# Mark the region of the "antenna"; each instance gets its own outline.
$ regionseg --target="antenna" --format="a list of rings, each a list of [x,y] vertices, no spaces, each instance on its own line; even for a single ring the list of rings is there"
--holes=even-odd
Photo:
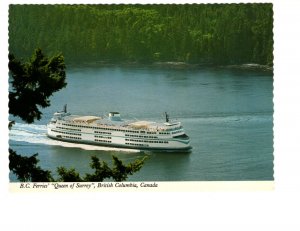
[[[169,114],[168,116],[167,112],[165,112],[166,120],[166,122],[169,122]]]

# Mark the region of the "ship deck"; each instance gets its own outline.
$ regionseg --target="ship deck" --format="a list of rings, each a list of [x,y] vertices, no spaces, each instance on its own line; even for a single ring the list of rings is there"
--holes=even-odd
[[[176,128],[180,126],[180,122],[171,123],[167,122],[144,121],[130,120],[122,120],[124,119],[116,120],[112,120],[107,117],[87,116],[72,115],[68,115],[63,117],[63,120],[67,122],[72,122],[77,124],[95,126],[104,126],[119,127],[135,129],[147,130],[158,131],[163,131]]]

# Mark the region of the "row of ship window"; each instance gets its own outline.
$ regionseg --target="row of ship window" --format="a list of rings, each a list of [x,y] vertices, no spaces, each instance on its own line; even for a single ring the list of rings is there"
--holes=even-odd
[[[92,128],[97,129],[97,127],[93,127],[80,125],[68,124],[62,123],[62,125],[75,127],[88,128]]]
[[[144,146],[148,147],[150,145],[145,144],[141,144],[131,143],[126,143],[128,142],[124,143],[127,145],[138,146],[142,147],[142,146],[146,147]]]
[[[108,140],[104,140],[94,139],[94,141],[98,142],[111,143],[113,141]]]
[[[67,136],[62,136],[62,138],[67,138],[81,140],[82,138],[81,137],[77,137]]]
[[[63,123],[62,125],[76,127],[88,128],[95,129],[107,130],[116,131],[130,132],[133,133],[139,133],[139,131],[125,130],[120,129],[108,128],[100,127],[102,128],[98,127],[95,127],[80,125],[67,124]]]
[[[176,134],[182,132],[182,130],[179,130],[172,132],[172,134]]]
[[[141,142],[146,143],[168,143],[168,141],[164,141],[154,140],[143,140],[129,139],[125,139],[125,141]]]
[[[95,135],[96,138],[102,138],[111,139],[111,137],[108,137]]]
[[[67,134],[72,135],[81,136],[81,134],[65,132],[60,131],[52,129],[51,130],[51,131],[63,134]],[[138,136],[125,134],[125,136],[135,137],[146,138],[157,138],[159,137],[153,136]],[[111,137],[97,136],[96,134],[95,137],[100,138],[104,138],[111,139]],[[151,141],[151,143],[159,143],[163,143],[163,141]],[[106,134],[105,132],[101,134]],[[168,142],[166,141],[164,141],[164,142]],[[149,141],[144,141],[147,142]],[[101,133],[100,131],[99,133]],[[139,140],[138,142],[140,142]]]
[[[82,130],[78,129],[68,128],[68,130],[80,131]],[[66,128],[58,126],[57,127],[58,128],[63,129],[67,129]],[[64,125],[64,124],[63,123],[63,125]]]
[[[51,130],[51,131],[63,134],[75,135],[76,136],[80,136],[83,134],[78,133],[74,133],[64,132],[52,129]],[[153,136],[141,136],[133,135],[125,134],[125,136],[133,137],[146,138],[157,138],[159,137]],[[163,143],[168,141],[151,141],[151,143]],[[102,138],[106,138],[111,139],[111,137],[97,136],[96,134],[95,137]],[[104,132],[96,132],[95,130],[95,133],[108,134]],[[136,142],[140,142],[142,141],[138,141]],[[145,141],[143,142],[147,142],[149,141]],[[127,140],[129,139],[124,139]]]
[[[61,125],[76,127],[88,128],[97,129],[105,130],[118,131],[133,133],[139,133],[139,131],[127,130],[119,129],[109,128],[105,128],[93,127],[80,125],[66,124],[64,123]],[[140,131],[140,133],[155,134],[157,133],[155,132],[150,132]],[[168,132],[159,132],[159,134],[171,134]],[[62,128],[63,129],[62,127],[58,127],[58,128]],[[80,131],[79,129],[78,131]]]
[[[64,132],[53,129],[50,130],[57,133],[66,134],[78,136],[82,136],[81,135],[80,133],[74,133]]]
[[[110,132],[106,132],[94,131],[94,133],[105,134],[111,135],[111,133]]]
[[[145,136],[133,135],[125,134],[125,136],[130,137],[134,137],[147,138],[159,138],[156,136]]]

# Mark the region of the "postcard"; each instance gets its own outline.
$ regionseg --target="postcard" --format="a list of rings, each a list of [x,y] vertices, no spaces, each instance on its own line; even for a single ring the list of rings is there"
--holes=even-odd
[[[179,184],[183,187],[189,182],[219,182],[262,181],[272,188],[274,179],[273,160],[273,3],[234,4],[98,4],[94,5],[84,4],[71,5],[63,4],[9,4],[9,154],[10,166],[9,182],[21,189],[57,189],[64,188],[116,190],[127,188],[142,190],[146,188],[151,190],[166,188],[162,185],[167,182]],[[20,184],[16,182],[44,182],[44,184]],[[61,182],[91,182],[87,183],[70,184]]]

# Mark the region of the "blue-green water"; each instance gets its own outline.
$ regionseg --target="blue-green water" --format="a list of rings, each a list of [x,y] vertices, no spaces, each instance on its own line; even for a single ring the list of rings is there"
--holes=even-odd
[[[215,180],[273,180],[273,78],[271,73],[249,70],[236,70],[225,68],[199,68],[190,69],[143,67],[110,67],[93,67],[71,68],[67,70],[67,87],[54,95],[51,99],[51,106],[43,111],[43,118],[32,125],[28,125],[18,119],[16,124],[10,133],[10,147],[23,155],[31,155],[39,152],[40,166],[55,173],[57,166],[73,167],[83,174],[91,171],[89,164],[91,155],[95,155],[111,164],[111,155],[115,155],[125,162],[130,162],[147,154],[149,157],[142,169],[129,178],[130,181],[192,181]],[[46,124],[50,119],[55,111],[61,110],[67,102],[69,112],[76,114],[102,115],[112,111],[119,111],[123,117],[128,119],[163,120],[163,114],[166,110],[172,119],[181,121],[187,133],[190,137],[193,149],[190,153],[160,152],[134,152],[129,150],[113,149],[94,146],[69,144],[48,139],[45,134],[46,130]],[[10,181],[16,181],[16,177],[10,173]]]

